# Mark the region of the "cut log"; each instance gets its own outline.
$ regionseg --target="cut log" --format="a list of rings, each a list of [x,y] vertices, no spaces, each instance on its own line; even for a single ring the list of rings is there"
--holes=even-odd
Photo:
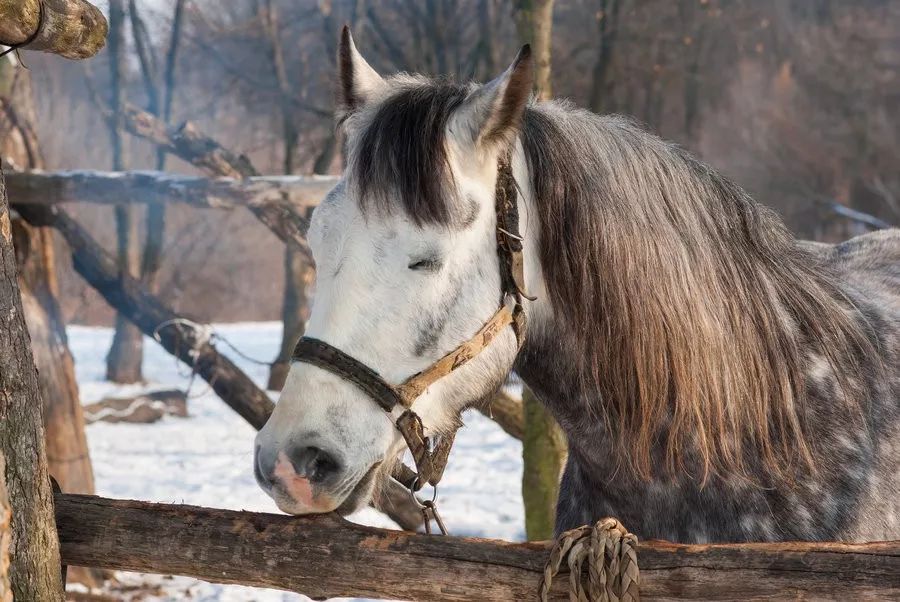
[[[187,399],[185,392],[178,389],[168,389],[164,390],[152,391],[129,397],[108,397],[96,402],[84,406],[85,420],[89,423],[97,422],[150,424],[159,421],[165,416],[170,416],[184,418],[188,416]]]
[[[0,44],[10,46],[22,44],[34,38],[23,49],[53,53],[71,59],[84,59],[95,55],[105,44],[109,24],[101,11],[85,0],[0,0]]]
[[[56,517],[64,562],[120,570],[182,575],[213,581],[296,591],[318,599],[340,596],[439,601],[482,600],[534,600],[551,542],[513,543],[492,540],[420,535],[353,525],[333,515],[296,517],[105,499],[99,497],[61,494],[56,497]],[[774,599],[871,600],[896,599],[900,586],[900,541],[865,544],[811,543],[686,545],[651,541],[638,544],[642,600],[770,600]],[[568,580],[566,575],[554,580],[554,592],[562,597]]]
[[[0,168],[0,419],[0,451],[7,461],[5,476],[13,512],[13,544],[10,577],[15,600],[62,601],[62,591],[58,544],[53,519],[52,499],[42,424],[42,400],[17,281],[17,267],[12,242],[12,232],[2,172]]]
[[[157,204],[180,203],[203,209],[220,209],[273,207],[281,211],[305,211],[319,204],[327,193],[338,182],[337,178],[328,176],[275,176],[238,179],[227,177],[213,178],[179,175],[163,172],[144,171],[122,172],[76,171],[48,172],[36,171],[7,173],[7,189],[14,205],[30,204],[51,205],[66,203],[92,203],[114,205],[137,203]],[[304,234],[306,220],[302,217]]]
[[[305,216],[309,209],[318,205],[327,193],[337,183],[337,178],[325,176],[298,176],[256,177],[245,179],[221,178],[211,179],[204,177],[174,175],[160,172],[99,172],[95,171],[49,172],[32,171],[9,174],[8,185],[9,193],[16,206],[29,204],[56,205],[61,203],[82,202],[118,205],[129,203],[159,204],[172,202],[188,204],[195,207],[231,209],[237,207],[245,207],[251,211],[284,241],[289,243],[309,261],[313,261],[304,237],[309,224]]]

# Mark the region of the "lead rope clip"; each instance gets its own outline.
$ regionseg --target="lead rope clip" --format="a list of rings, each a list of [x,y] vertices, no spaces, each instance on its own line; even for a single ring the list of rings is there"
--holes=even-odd
[[[431,524],[432,520],[436,523],[441,534],[447,536],[449,533],[438,511],[436,503],[437,495],[437,486],[433,484],[433,494],[431,500],[421,500],[415,493],[420,478],[416,477],[409,489],[412,500],[418,506],[423,518],[425,533],[429,535],[433,534]]]

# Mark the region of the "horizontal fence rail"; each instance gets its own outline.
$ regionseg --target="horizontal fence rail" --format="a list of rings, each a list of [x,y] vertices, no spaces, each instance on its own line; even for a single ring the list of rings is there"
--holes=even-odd
[[[353,525],[335,516],[298,517],[120,500],[92,496],[57,494],[56,518],[64,564],[185,576],[206,580],[296,591],[315,598],[354,596],[410,600],[535,600],[551,542],[515,543],[484,539],[432,536]],[[774,599],[891,600],[900,596],[900,541],[863,544],[807,543],[687,545],[650,541],[638,544],[642,600],[769,600]],[[564,600],[567,577],[554,579],[554,593]]]
[[[125,204],[136,203],[154,204],[181,203],[200,208],[218,208],[229,209],[237,207],[288,206],[295,211],[317,206],[339,179],[333,176],[261,176],[242,179],[179,175],[166,172],[144,171],[108,172],[87,170],[50,172],[36,171],[9,172],[5,173],[8,195],[12,204],[27,204],[50,205],[65,203]]]

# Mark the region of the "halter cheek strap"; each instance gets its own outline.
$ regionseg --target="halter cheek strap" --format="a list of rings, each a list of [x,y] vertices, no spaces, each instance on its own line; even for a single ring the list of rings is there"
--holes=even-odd
[[[534,299],[525,294],[524,282],[523,241],[518,229],[517,191],[508,155],[499,162],[495,197],[497,220],[497,248],[501,269],[501,292],[500,307],[475,335],[435,362],[398,385],[390,385],[373,369],[337,348],[323,341],[309,337],[302,337],[294,349],[291,360],[312,364],[354,384],[389,414],[398,406],[405,409],[395,423],[412,454],[416,471],[399,462],[392,474],[393,478],[415,492],[426,483],[436,485],[441,479],[457,429],[436,438],[426,437],[421,419],[411,408],[414,402],[430,385],[461,367],[480,354],[508,325],[513,328],[520,349],[524,341],[526,323],[522,298]]]

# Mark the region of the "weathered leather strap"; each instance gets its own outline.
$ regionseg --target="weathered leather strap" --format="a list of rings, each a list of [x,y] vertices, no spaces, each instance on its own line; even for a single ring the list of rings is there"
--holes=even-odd
[[[354,384],[379,404],[385,411],[390,412],[398,405],[405,405],[403,400],[394,388],[383,380],[379,374],[361,362],[337,348],[320,340],[310,337],[302,337],[298,342],[292,355],[292,361],[298,361],[311,364],[328,371]]]
[[[488,320],[476,334],[427,368],[412,376],[395,388],[405,407],[410,407],[413,403],[430,385],[464,365],[483,351],[502,330],[513,323],[513,310],[507,306],[503,306]]]

